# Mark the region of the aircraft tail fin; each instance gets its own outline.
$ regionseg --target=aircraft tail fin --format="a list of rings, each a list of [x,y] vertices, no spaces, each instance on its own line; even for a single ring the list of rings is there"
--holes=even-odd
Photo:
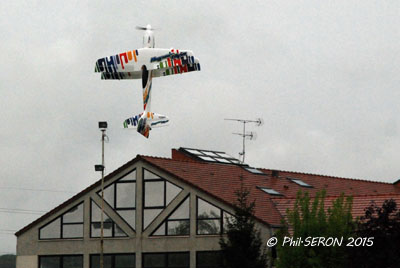
[[[125,129],[126,128],[136,128],[138,132],[147,138],[149,137],[149,133],[151,129],[156,128],[167,126],[169,125],[169,119],[167,116],[155,113],[150,112],[146,112],[132,117],[125,120],[123,124]]]

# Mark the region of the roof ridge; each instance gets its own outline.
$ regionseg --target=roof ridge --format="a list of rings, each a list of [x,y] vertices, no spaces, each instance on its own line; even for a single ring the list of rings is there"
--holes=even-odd
[[[164,157],[160,157],[144,155],[137,155],[140,157],[155,159],[159,159],[172,161],[181,162],[186,162],[200,164],[223,164],[221,163],[206,162],[192,159],[176,159]],[[225,164],[223,165],[228,165],[235,166],[234,164]]]
[[[372,194],[354,195],[343,195],[346,197],[350,196],[354,198],[355,197],[374,197],[391,196],[400,196],[400,193],[387,193],[383,194]],[[275,201],[276,200],[294,200],[298,197],[272,197],[271,199]],[[330,196],[325,196],[325,200],[327,198],[336,198],[342,196],[340,195],[328,195]],[[316,197],[314,196],[309,198],[312,199]]]
[[[274,169],[262,168],[256,168],[258,169],[266,171],[271,171],[275,170],[275,171],[288,173],[304,175],[313,176],[317,176],[335,179],[349,180],[358,181],[368,182],[373,183],[377,183],[393,185],[395,183],[386,182],[371,180],[362,179],[356,178],[350,178],[335,176],[330,175],[318,174],[304,172],[300,172],[283,170]]]

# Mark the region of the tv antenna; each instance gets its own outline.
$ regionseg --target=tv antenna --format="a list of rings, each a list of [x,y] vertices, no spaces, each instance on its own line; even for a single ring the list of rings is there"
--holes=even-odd
[[[232,134],[241,136],[243,140],[243,143],[242,152],[239,152],[239,156],[242,156],[242,164],[244,164],[245,158],[245,142],[246,138],[250,139],[251,140],[255,140],[257,137],[256,132],[250,132],[246,133],[246,124],[249,123],[254,123],[258,126],[264,125],[263,124],[263,119],[261,118],[259,118],[255,120],[239,119],[225,119],[223,120],[231,121],[235,121],[239,122],[243,124],[243,132],[241,133],[232,133]]]

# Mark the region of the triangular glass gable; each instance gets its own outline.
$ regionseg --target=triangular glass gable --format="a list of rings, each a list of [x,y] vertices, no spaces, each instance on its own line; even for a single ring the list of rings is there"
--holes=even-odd
[[[198,197],[197,200],[197,220],[196,218],[197,226],[197,234],[200,235],[219,234],[226,233],[229,227],[229,223],[234,223],[236,217],[209,202],[204,200]]]
[[[136,170],[134,170],[127,174],[110,185],[107,186],[104,190],[104,199],[116,212],[123,220],[127,222],[134,231],[136,227]],[[96,193],[101,197],[101,191]]]
[[[66,212],[62,215],[58,217],[54,220],[39,229],[39,239],[55,239],[78,238],[83,238],[83,225],[84,220],[83,217],[84,203],[82,202],[78,205],[73,207]]]
[[[104,237],[126,237],[127,235],[104,211],[103,224],[103,231]],[[92,199],[91,201],[91,237],[100,237],[101,235],[101,209]]]
[[[144,170],[143,174],[144,180],[157,180],[162,179],[162,178],[155,174],[145,169]]]
[[[185,236],[190,234],[190,200],[189,195],[166,219],[154,232],[152,235],[155,236],[166,236],[164,235],[173,236]]]
[[[143,219],[143,230],[147,228],[150,224],[178,195],[182,190],[182,188],[151,172],[143,168],[143,180],[144,178],[143,187],[144,200]]]
[[[166,204],[168,205],[182,190],[183,189],[167,181],[166,184]]]

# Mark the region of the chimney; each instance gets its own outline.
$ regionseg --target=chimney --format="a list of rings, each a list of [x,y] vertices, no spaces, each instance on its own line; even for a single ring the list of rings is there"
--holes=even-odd
[[[189,160],[193,160],[194,159],[184,153],[179,151],[179,150],[176,149],[172,149],[172,159],[175,160],[181,160],[185,161]]]
[[[271,172],[271,176],[274,178],[278,178],[279,176],[279,171],[277,170],[272,170]]]

